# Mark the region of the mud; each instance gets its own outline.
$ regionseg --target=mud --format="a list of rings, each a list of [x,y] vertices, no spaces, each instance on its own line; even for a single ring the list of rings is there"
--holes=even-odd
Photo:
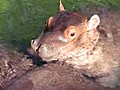
[[[5,82],[9,81],[14,78],[20,76],[27,71],[33,68],[32,60],[26,58],[28,57],[23,54],[21,54],[15,51],[11,51],[4,47],[0,45],[0,85],[4,84]]]
[[[101,86],[95,82],[87,79],[88,78],[83,77],[82,74],[83,71],[78,71],[68,66],[69,67],[65,66],[61,66],[57,64],[51,64],[46,66],[45,66],[41,68],[37,68],[33,70],[19,78],[13,81],[14,82],[10,84],[6,86],[5,86],[4,90],[89,90],[87,89],[92,90],[113,90],[115,89],[106,88]]]
[[[23,54],[17,53],[19,52],[10,51],[2,46],[0,46],[0,83],[1,85],[0,90],[120,90],[120,17],[120,11],[118,10],[113,10],[108,8],[98,7],[91,7],[89,8],[81,9],[81,11],[89,17],[93,15],[94,14],[98,14],[102,20],[98,29],[100,33],[100,37],[99,41],[97,45],[103,48],[102,50],[104,55],[104,60],[108,61],[108,64],[110,64],[112,68],[113,63],[117,65],[118,66],[113,67],[110,77],[104,78],[104,77],[98,80],[100,81],[97,81],[99,77],[92,77],[88,75],[86,77],[86,72],[82,70],[79,70],[74,68],[70,65],[62,62],[62,64],[58,62],[47,64],[42,65],[44,66],[36,67],[34,66],[32,60],[34,61],[33,59],[27,58],[28,56]],[[110,62],[113,61],[115,62]]]

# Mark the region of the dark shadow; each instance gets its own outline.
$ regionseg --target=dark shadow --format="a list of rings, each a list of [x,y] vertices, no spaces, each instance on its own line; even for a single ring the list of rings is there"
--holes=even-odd
[[[32,54],[27,50],[23,52],[26,56],[27,54],[27,59],[32,59],[33,64],[37,66],[41,66],[45,64],[47,64],[47,62],[42,60],[38,55]]]

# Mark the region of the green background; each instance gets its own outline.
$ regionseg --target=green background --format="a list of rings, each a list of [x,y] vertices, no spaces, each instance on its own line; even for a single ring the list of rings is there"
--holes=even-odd
[[[0,44],[2,44],[9,48],[17,50],[22,51],[26,50],[27,47],[29,47],[30,41],[35,38],[44,30],[45,24],[46,19],[53,15],[55,15],[57,12],[59,1],[60,0],[0,0]],[[66,9],[71,10],[77,9],[79,10],[83,5],[83,7],[87,7],[89,5],[98,5],[107,7],[111,7],[119,10],[120,8],[120,0],[62,0],[63,3]]]

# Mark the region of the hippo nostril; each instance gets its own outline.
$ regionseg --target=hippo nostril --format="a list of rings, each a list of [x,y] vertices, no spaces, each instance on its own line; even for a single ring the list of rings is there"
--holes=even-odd
[[[34,40],[31,40],[31,43],[34,43]]]
[[[39,49],[37,40],[35,39],[36,40],[31,40],[31,47],[35,52]]]
[[[31,44],[37,45],[37,43],[36,38],[35,40],[31,40]]]
[[[36,48],[38,46],[38,42],[35,38],[34,40],[31,40],[31,45],[34,45]]]

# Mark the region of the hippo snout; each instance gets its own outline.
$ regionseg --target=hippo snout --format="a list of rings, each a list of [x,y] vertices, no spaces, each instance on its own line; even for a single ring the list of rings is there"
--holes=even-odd
[[[32,48],[35,53],[38,47],[37,42],[36,40],[35,40],[31,40],[31,48]]]
[[[53,60],[57,60],[58,54],[56,51],[56,50],[52,44],[47,44],[43,43],[39,44],[38,43],[37,39],[33,40],[31,40],[31,47],[35,53],[39,55],[43,60],[49,61]]]

